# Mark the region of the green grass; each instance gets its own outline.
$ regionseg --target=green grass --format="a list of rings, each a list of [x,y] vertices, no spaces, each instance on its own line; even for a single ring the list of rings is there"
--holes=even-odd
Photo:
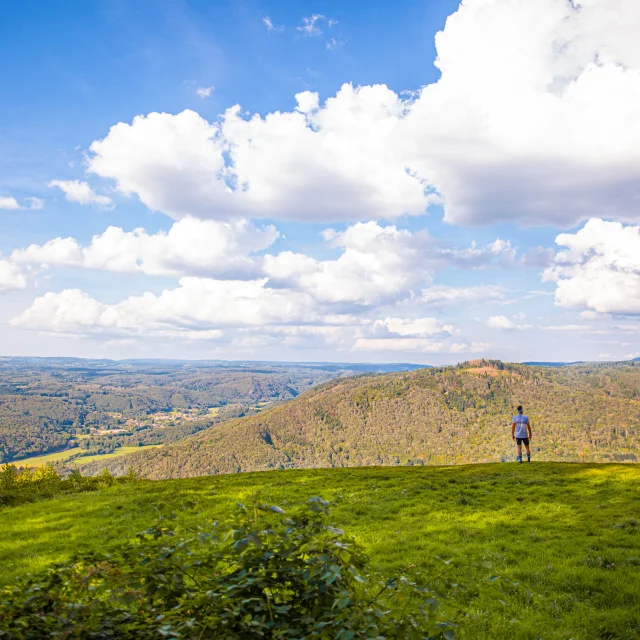
[[[47,464],[66,460],[81,451],[77,448],[73,448],[49,454],[20,460],[12,464],[25,467],[36,468]],[[124,446],[109,454],[99,454],[79,457],[72,462],[80,466],[92,461],[113,458],[128,454],[137,452],[143,449],[156,448],[163,445],[149,445],[141,447]]]
[[[23,467],[36,468],[45,465],[49,463],[53,463],[65,460],[79,452],[78,448],[73,448],[53,453],[19,460],[11,463],[19,467]]]
[[[142,449],[158,448],[164,445],[147,445],[145,446],[126,446],[120,447],[112,453],[106,454],[99,454],[81,457],[74,461],[76,464],[80,465],[97,460],[101,460],[118,457],[139,451]]]
[[[332,514],[336,523],[358,539],[368,551],[375,567],[386,574],[414,564],[410,572],[422,572],[424,580],[444,568],[458,586],[449,589],[448,606],[464,610],[462,638],[536,638],[591,639],[640,638],[640,467],[628,465],[591,465],[544,463],[518,465],[513,463],[452,467],[388,467],[282,471],[151,482],[114,487],[97,492],[65,496],[0,511],[0,582],[69,558],[76,552],[106,548],[115,540],[130,536],[152,523],[160,512],[176,511],[179,525],[210,521],[227,515],[238,501],[248,504],[255,498],[287,508],[317,494],[333,502]],[[527,585],[530,596],[521,588],[507,588],[506,583],[488,581],[493,574]],[[446,567],[436,556],[454,562]]]

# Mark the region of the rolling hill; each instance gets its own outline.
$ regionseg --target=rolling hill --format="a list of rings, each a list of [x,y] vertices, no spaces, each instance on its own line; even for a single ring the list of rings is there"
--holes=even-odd
[[[427,369],[385,375],[344,378],[321,385],[287,403],[248,418],[226,422],[181,441],[158,449],[87,465],[84,470],[93,473],[105,468],[122,475],[132,468],[145,477],[155,479],[185,477],[258,470],[296,468],[345,467],[372,465],[433,465],[504,461],[514,457],[509,425],[516,404],[523,403],[534,427],[533,459],[561,461],[637,461],[640,454],[640,368],[631,363],[610,365],[581,365],[559,368],[530,366],[482,360],[452,367]]]
[[[328,363],[286,363],[207,361],[137,360],[121,361],[72,358],[0,358],[0,463],[19,460],[50,453],[56,453],[81,444],[95,453],[111,452],[116,446],[132,446],[174,441],[212,424],[209,408],[236,405],[236,415],[244,415],[257,405],[289,400],[316,384],[338,377],[365,372],[397,371],[415,369],[418,365],[402,364],[377,365]],[[147,427],[155,421],[149,417],[155,414],[190,411],[190,418],[203,417],[200,426],[177,424],[171,433],[156,431],[150,441]],[[84,441],[79,443],[76,436],[84,436]]]

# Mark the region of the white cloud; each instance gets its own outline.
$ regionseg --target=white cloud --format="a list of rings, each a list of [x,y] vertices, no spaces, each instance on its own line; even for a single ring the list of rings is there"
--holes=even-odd
[[[518,324],[504,315],[500,315],[496,316],[492,316],[486,321],[487,326],[493,329],[497,329],[509,331],[516,330],[527,329],[531,328],[531,325],[526,325]],[[522,319],[521,315],[516,314],[515,319]]]
[[[215,90],[215,86],[211,86],[207,87],[197,87],[196,92],[197,96],[203,99],[209,98]]]
[[[262,22],[266,25],[268,31],[274,31],[278,32],[283,31],[284,28],[281,26],[275,26],[269,16],[265,16],[262,18]]]
[[[245,326],[260,326],[276,324],[316,323],[329,324],[349,323],[352,319],[344,315],[324,315],[311,297],[302,293],[266,288],[266,280],[245,281],[217,280],[207,278],[186,277],[181,279],[179,288],[165,290],[159,295],[148,292],[140,296],[128,298],[116,304],[102,304],[76,288],[56,293],[50,292],[36,299],[31,306],[12,320],[13,326],[63,333],[146,334],[162,334],[167,331],[180,332],[197,332]]]
[[[259,266],[250,255],[271,245],[280,236],[273,226],[257,227],[244,220],[225,222],[210,220],[204,221],[193,218],[185,218],[173,224],[169,231],[149,234],[142,229],[126,232],[118,227],[109,227],[104,233],[94,236],[90,244],[83,248],[74,238],[56,238],[42,245],[32,245],[26,249],[13,251],[11,258],[14,263],[31,263],[52,266],[71,266],[125,273],[139,272],[151,275],[174,275],[191,274],[213,276],[220,278],[256,278],[259,274]]]
[[[598,219],[591,219],[575,234],[564,233],[556,237],[556,243],[568,249],[557,254],[554,265],[545,271],[544,279],[556,282],[555,303],[561,306],[586,309],[601,313],[640,314],[640,226],[625,226],[617,222],[609,222]]]
[[[310,220],[347,220],[391,218],[404,214],[421,214],[435,198],[426,193],[423,181],[408,171],[402,147],[395,143],[395,131],[406,107],[395,93],[380,85],[358,88],[345,84],[335,96],[319,107],[318,95],[307,91],[297,94],[298,108],[294,111],[244,117],[238,106],[228,109],[218,122],[210,123],[191,110],[175,115],[155,113],[135,118],[132,124],[120,123],[112,127],[105,139],[92,143],[88,167],[90,172],[114,180],[119,191],[127,195],[135,194],[150,208],[178,218],[190,215],[206,218],[227,218],[231,216]]]
[[[484,303],[504,299],[505,291],[502,286],[494,285],[486,285],[464,288],[459,288],[442,285],[435,285],[422,290],[420,298],[421,301],[431,306],[444,306],[460,304],[467,304]]]
[[[230,216],[349,220],[390,218],[404,213],[420,214],[441,194],[447,221],[462,225],[476,225],[507,220],[568,226],[594,215],[637,220],[640,190],[640,114],[635,106],[640,100],[640,50],[635,43],[640,27],[640,4],[632,0],[590,0],[579,3],[562,0],[466,0],[450,18],[436,40],[440,80],[403,99],[385,86],[341,87],[336,96],[320,104],[317,94],[298,93],[299,107],[291,112],[276,111],[265,116],[245,114],[236,105],[211,124],[190,110],[176,115],[154,113],[112,127],[105,139],[93,143],[89,167],[96,174],[113,179],[122,193],[137,194],[146,205],[174,216],[226,217]],[[551,257],[542,249],[526,255],[523,264],[541,268]],[[324,16],[317,14],[305,19],[300,33],[316,35]]]
[[[411,287],[431,281],[429,252],[434,243],[433,239],[424,232],[412,233],[392,226],[382,227],[374,222],[354,224],[340,234],[328,229],[324,237],[335,246],[343,249],[343,253],[335,260],[319,261],[302,254],[283,252],[275,256],[264,256],[264,269],[272,285],[300,289],[313,295],[317,300],[333,303],[349,302],[365,305],[380,304],[408,296]]]
[[[303,24],[295,28],[306,36],[318,36],[322,34],[322,31],[319,26],[320,22],[325,22],[330,27],[338,23],[338,21],[324,16],[320,14],[312,14],[314,15],[302,18]]]
[[[34,197],[25,197],[26,206],[22,208],[33,210],[39,210],[44,208],[44,200],[40,198]]]
[[[487,345],[476,343],[456,342],[451,337],[459,333],[452,325],[446,324],[435,318],[422,317],[418,318],[405,318],[389,317],[374,322],[370,325],[360,329],[351,350],[356,351],[413,351],[421,353],[449,353],[474,352],[485,349]]]
[[[358,338],[352,350],[355,351],[398,351],[422,353],[474,353],[486,351],[489,346],[488,344],[475,342],[469,343],[450,343],[439,340],[427,338],[389,338],[385,339],[371,338]]]
[[[25,274],[21,272],[17,266],[6,260],[0,258],[0,293],[13,290],[25,289],[27,282],[27,278]]]
[[[413,319],[399,318],[388,318],[378,321],[375,324],[385,328],[391,333],[403,336],[408,336],[421,337],[445,334],[454,334],[454,328],[450,325],[446,325],[434,318],[417,318]]]
[[[487,326],[491,328],[500,329],[511,330],[516,328],[516,324],[505,316],[491,316],[487,322]]]
[[[12,197],[0,197],[0,209],[6,209],[13,210],[20,209],[20,206],[16,199]]]
[[[357,223],[340,232],[328,228],[322,233],[330,248],[341,250],[336,259],[319,260],[305,254],[286,251],[276,254],[257,255],[281,236],[273,226],[257,227],[245,220],[221,221],[186,217],[174,223],[169,230],[150,234],[142,228],[126,231],[119,227],[110,227],[83,246],[74,238],[55,238],[43,244],[12,251],[11,260],[17,264],[31,264],[45,267],[68,266],[122,273],[142,273],[156,276],[183,275],[246,280],[268,276],[268,288],[305,292],[319,304],[337,305],[352,312],[408,299],[425,302],[432,306],[503,298],[502,288],[497,286],[483,286],[464,289],[434,286],[424,290],[420,299],[414,293],[431,282],[435,271],[444,267],[475,267],[496,257],[494,242],[485,250],[444,247],[425,230],[412,232],[391,225],[383,227],[374,222]]]
[[[330,312],[318,305],[307,293],[268,288],[266,279],[246,281],[223,280],[195,277],[182,277],[176,289],[166,289],[159,295],[150,292],[127,298],[115,304],[103,304],[77,289],[64,290],[58,293],[50,292],[35,299],[32,305],[10,321],[13,325],[36,330],[64,333],[80,333],[162,335],[169,331],[180,333],[219,330],[227,331],[243,327],[257,328],[281,325],[352,325],[359,322],[352,315]]]
[[[588,310],[580,312],[580,316],[584,319],[589,320],[596,320],[604,317],[608,317],[607,315],[603,314],[599,314],[596,312]]]
[[[560,0],[465,0],[436,39],[441,80],[423,89],[399,129],[399,137],[412,146],[410,167],[439,190],[445,201],[445,220],[462,225],[483,224],[502,220],[569,225],[595,214],[637,220],[640,170],[640,113],[635,107],[640,97],[640,51],[635,40],[640,28],[640,4],[632,0],[590,0],[571,2]]]
[[[65,195],[66,201],[75,202],[84,205],[92,204],[101,207],[108,208],[114,205],[111,198],[107,196],[96,194],[87,182],[76,180],[69,180],[65,181],[57,180],[53,180],[48,183],[48,187],[57,187],[61,189]]]
[[[44,208],[44,202],[42,199],[35,197],[30,197],[24,198],[25,204],[20,206],[19,202],[13,197],[0,197],[0,209],[13,210],[19,210],[23,209],[38,210]]]

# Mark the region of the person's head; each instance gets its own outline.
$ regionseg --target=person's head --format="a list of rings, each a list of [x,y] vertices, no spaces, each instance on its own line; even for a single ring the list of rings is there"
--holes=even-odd
[[[523,410],[522,404],[521,406],[520,404],[517,408],[518,413],[522,414]]]

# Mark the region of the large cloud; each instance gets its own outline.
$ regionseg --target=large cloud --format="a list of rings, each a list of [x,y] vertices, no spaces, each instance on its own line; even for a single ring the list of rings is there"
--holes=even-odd
[[[149,292],[111,305],[99,302],[80,290],[70,289],[57,293],[50,292],[36,299],[31,306],[12,320],[13,325],[32,329],[62,333],[111,334],[162,334],[167,331],[184,331],[189,335],[199,332],[244,326],[305,323],[345,324],[351,321],[350,317],[342,315],[324,315],[308,294],[267,288],[265,280],[246,281],[218,280],[207,278],[186,277],[181,279],[179,288],[164,290],[159,296]]]
[[[634,0],[465,0],[436,39],[440,79],[405,100],[383,85],[355,88],[345,84],[334,97],[321,104],[316,93],[298,93],[295,111],[246,116],[238,106],[228,109],[217,122],[211,124],[190,110],[176,115],[155,113],[113,126],[105,138],[92,144],[89,171],[114,180],[121,192],[138,195],[147,206],[178,218],[188,215],[219,218],[231,216],[345,220],[376,219],[424,212],[437,191],[445,200],[445,220],[462,225],[477,225],[506,220],[570,225],[594,215],[637,220],[640,185],[640,48],[635,44],[640,27],[640,4]]]
[[[318,261],[305,255],[286,252],[273,256],[265,256],[264,268],[273,286],[283,286],[304,290],[323,302],[352,302],[365,305],[379,304],[407,296],[412,287],[430,282],[431,272],[439,255],[437,242],[425,232],[412,233],[392,226],[383,227],[373,222],[355,224],[340,234],[328,229],[325,233],[325,238],[336,247],[343,249],[343,253],[335,260]]]
[[[437,187],[446,199],[445,218],[452,223],[472,225],[514,219],[524,222],[570,225],[593,214],[633,219],[640,217],[637,204],[640,193],[640,50],[636,43],[640,25],[640,4],[632,0],[536,0],[466,0],[436,39],[441,80],[424,88],[401,125],[402,139],[413,144],[411,168]]]
[[[147,206],[178,218],[188,215],[223,218],[233,215],[303,219],[342,220],[389,217],[405,213],[417,214],[425,210],[428,200],[421,180],[409,173],[393,134],[406,107],[395,93],[383,86],[355,88],[346,85],[320,109],[317,95],[306,92],[297,95],[298,106],[295,111],[271,113],[262,119],[258,114],[246,119],[237,106],[227,110],[218,123],[209,123],[192,110],[177,114],[155,113],[135,118],[132,124],[121,123],[112,127],[106,138],[91,145],[90,172],[115,180],[119,190],[126,194],[137,194]]]
[[[443,244],[425,231],[412,232],[371,222],[353,224],[340,233],[328,228],[323,234],[330,247],[342,251],[337,259],[318,260],[307,255],[288,251],[260,256],[253,255],[270,246],[280,235],[273,225],[257,227],[243,219],[227,222],[187,217],[174,223],[168,232],[149,234],[142,228],[127,232],[118,227],[110,227],[84,247],[75,238],[55,238],[42,245],[34,245],[13,251],[10,259],[16,264],[33,264],[45,266],[70,266],[124,273],[144,273],[150,275],[191,275],[230,279],[254,279],[268,275],[270,288],[285,288],[308,292],[318,301],[328,303],[349,303],[368,306],[402,299],[412,294],[413,289],[430,283],[434,270],[448,266],[459,268],[477,268],[512,264],[515,252],[508,243],[498,240],[484,247],[454,247]]]
[[[556,256],[554,265],[545,272],[545,279],[557,282],[555,301],[560,306],[588,309],[601,313],[640,314],[640,226],[625,226],[620,223],[593,219],[575,234],[564,233],[558,236],[556,242],[567,249]]]
[[[249,254],[268,248],[280,235],[272,225],[258,228],[244,220],[228,222],[204,221],[189,217],[174,223],[168,232],[149,234],[143,229],[126,232],[118,227],[109,227],[104,233],[94,236],[90,244],[83,248],[74,238],[56,238],[42,245],[32,245],[25,249],[13,251],[11,258],[16,263],[34,263],[50,266],[61,265],[128,273],[140,272],[151,275],[170,275],[195,274],[229,278],[258,276],[258,267]]]

